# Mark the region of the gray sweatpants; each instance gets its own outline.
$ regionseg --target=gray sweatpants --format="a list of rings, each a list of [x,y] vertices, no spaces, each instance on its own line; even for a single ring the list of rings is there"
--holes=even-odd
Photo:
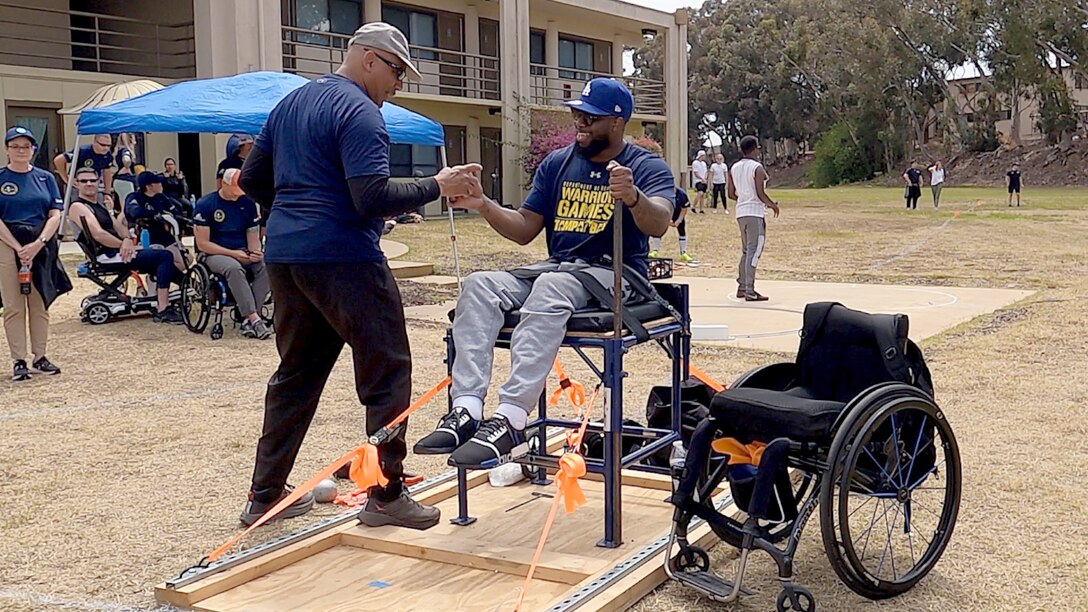
[[[741,254],[738,269],[738,276],[737,281],[740,290],[749,292],[754,291],[755,275],[759,259],[762,253],[765,241],[765,221],[764,217],[745,216],[737,218],[741,239]]]
[[[931,189],[933,197],[933,203],[935,208],[939,207],[940,197],[943,186],[943,183],[931,184]]]
[[[269,278],[263,262],[244,264],[231,257],[222,255],[209,255],[204,260],[206,265],[211,271],[224,277],[240,313],[244,318],[257,311],[262,306],[269,291]],[[252,283],[247,279],[247,274],[253,279]]]
[[[453,335],[456,351],[452,372],[452,396],[456,405],[458,397],[471,396],[484,400],[490,383],[495,343],[503,324],[505,312],[520,309],[521,318],[511,337],[511,371],[509,379],[500,387],[499,401],[517,406],[529,413],[538,400],[566,332],[566,324],[572,313],[587,306],[592,299],[590,294],[576,278],[564,270],[586,269],[611,292],[614,277],[611,270],[574,263],[541,262],[529,267],[547,270],[534,280],[521,279],[506,271],[475,272],[465,279],[453,323]],[[631,288],[624,282],[624,299],[629,297]]]

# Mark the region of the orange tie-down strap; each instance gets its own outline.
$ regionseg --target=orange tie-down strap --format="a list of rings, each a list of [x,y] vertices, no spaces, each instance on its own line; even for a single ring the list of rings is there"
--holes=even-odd
[[[711,445],[713,450],[719,453],[729,455],[728,465],[745,464],[758,466],[761,460],[762,455],[768,444],[760,442],[755,442],[744,444],[734,438],[727,437],[714,440]]]
[[[553,364],[559,379],[559,385],[552,394],[549,399],[549,405],[556,406],[565,389],[572,404],[580,415],[585,402],[585,393],[584,386],[568,377],[560,363],[557,356]]]
[[[209,563],[216,560],[252,531],[266,523],[314,488],[321,481],[330,477],[345,464],[352,462],[350,475],[360,489],[364,490],[376,484],[386,485],[389,481],[381,471],[378,459],[377,446],[391,435],[396,429],[412,413],[432,399],[452,381],[449,375],[428,391],[391,422],[383,427],[358,448],[346,453],[321,470],[281,500],[244,531],[234,536],[207,556],[205,562]]]

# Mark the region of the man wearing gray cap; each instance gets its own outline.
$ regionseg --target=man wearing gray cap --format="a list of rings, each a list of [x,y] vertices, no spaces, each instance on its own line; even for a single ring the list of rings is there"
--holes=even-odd
[[[384,218],[410,211],[441,196],[480,196],[479,164],[442,169],[436,176],[404,183],[389,180],[389,139],[379,107],[402,88],[404,77],[421,78],[410,59],[405,35],[387,23],[368,23],[357,30],[336,73],[322,76],[287,95],[271,113],[243,167],[242,186],[246,193],[271,210],[267,225],[266,262],[275,303],[274,325],[281,362],[267,387],[263,433],[259,441],[249,500],[240,519],[249,525],[290,492],[286,482],[329,375],[345,343],[352,347],[357,396],[367,411],[366,433],[371,436],[408,407],[411,394],[411,358],[399,290],[379,245]],[[371,488],[359,521],[372,526],[389,524],[425,530],[439,522],[440,511],[411,500],[403,486],[403,461],[406,451],[404,427],[378,446],[379,461],[390,484]],[[279,514],[280,518],[302,515],[314,504],[309,493]]]

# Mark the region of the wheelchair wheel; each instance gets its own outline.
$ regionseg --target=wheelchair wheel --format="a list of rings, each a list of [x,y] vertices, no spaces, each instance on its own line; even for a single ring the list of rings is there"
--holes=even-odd
[[[105,304],[99,303],[92,303],[85,310],[84,315],[87,321],[94,325],[100,325],[108,322],[111,316],[110,310]]]
[[[213,340],[218,340],[222,338],[224,334],[224,329],[222,323],[215,323],[210,332],[210,338]]]
[[[940,408],[924,397],[878,397],[859,408],[860,415],[844,424],[845,429],[837,433],[828,458],[829,470],[821,485],[819,505],[823,546],[837,575],[854,592],[871,599],[885,599],[908,591],[936,565],[951,537],[959,509],[961,486],[960,454],[953,432]]]
[[[776,608],[777,612],[814,612],[816,608],[814,597],[809,590],[803,587],[794,586],[793,591],[797,598],[795,606],[790,594],[787,590],[783,590],[779,593],[776,604]]]
[[[181,310],[185,325],[191,332],[199,334],[203,332],[208,323],[211,311],[209,303],[209,283],[206,269],[200,264],[189,268],[186,272],[182,282],[181,301]]]

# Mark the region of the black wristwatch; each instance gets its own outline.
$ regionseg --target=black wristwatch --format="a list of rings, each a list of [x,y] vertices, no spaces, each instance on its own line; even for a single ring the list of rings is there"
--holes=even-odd
[[[48,244],[49,240],[49,239],[42,237],[40,237],[39,239],[40,243],[44,245]]]

